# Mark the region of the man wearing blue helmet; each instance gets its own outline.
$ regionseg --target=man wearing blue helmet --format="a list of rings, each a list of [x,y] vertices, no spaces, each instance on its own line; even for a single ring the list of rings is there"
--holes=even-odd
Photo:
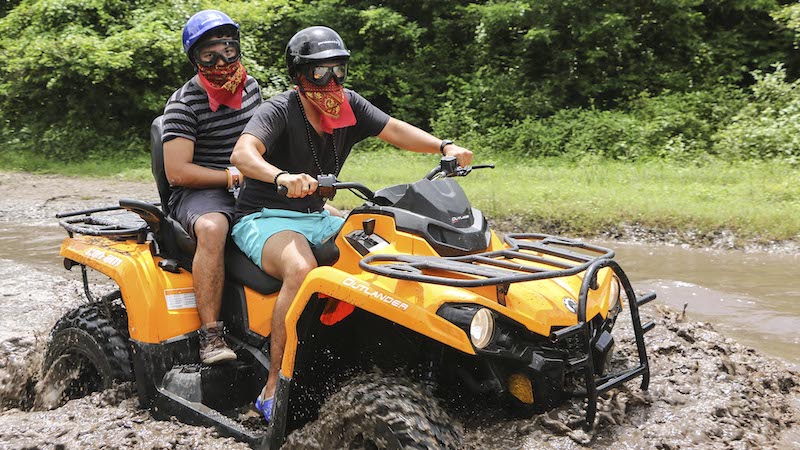
[[[248,77],[240,59],[239,26],[221,11],[205,10],[190,17],[183,30],[183,48],[197,73],[170,97],[164,111],[164,129],[163,136],[165,173],[172,188],[169,204],[171,215],[183,225],[197,243],[192,265],[194,291],[201,324],[200,360],[206,365],[237,359],[223,338],[223,324],[219,320],[224,279],[224,251],[239,185],[239,172],[229,163],[232,149],[244,127],[261,102],[259,85],[253,77]]]
[[[358,142],[372,135],[403,149],[418,152],[454,156],[462,167],[471,164],[472,153],[448,140],[441,140],[418,128],[389,116],[355,92],[344,88],[350,54],[340,36],[330,28],[317,26],[302,30],[289,40],[286,50],[288,73],[297,87],[274,97],[264,103],[249,122],[234,149],[231,159],[246,178],[236,206],[236,220],[232,235],[236,243],[262,270],[283,282],[273,311],[270,338],[270,370],[267,382],[255,404],[269,422],[286,340],[285,315],[307,274],[318,265],[310,247],[318,245],[337,233],[344,219],[320,197],[312,196],[318,185],[316,175],[338,174],[352,147]],[[278,185],[288,188],[287,196],[278,195]]]

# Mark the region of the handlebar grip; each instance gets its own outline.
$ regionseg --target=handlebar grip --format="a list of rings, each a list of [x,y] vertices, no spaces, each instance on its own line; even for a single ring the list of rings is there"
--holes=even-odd
[[[278,185],[276,188],[278,195],[283,196],[281,197],[286,197],[288,193],[288,189],[287,187],[282,185]]]

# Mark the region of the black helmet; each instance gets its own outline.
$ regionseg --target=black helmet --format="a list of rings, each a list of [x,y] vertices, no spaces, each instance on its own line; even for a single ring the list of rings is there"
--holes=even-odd
[[[336,31],[324,26],[314,26],[302,30],[295,34],[289,41],[286,48],[286,57],[289,76],[295,81],[298,67],[309,63],[335,59],[349,59],[350,54],[341,38]]]

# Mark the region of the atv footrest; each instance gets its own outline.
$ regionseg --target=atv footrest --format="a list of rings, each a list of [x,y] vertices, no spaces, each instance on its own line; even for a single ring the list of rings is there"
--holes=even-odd
[[[189,424],[215,427],[221,435],[231,437],[254,446],[265,440],[267,433],[250,430],[234,420],[211,408],[201,403],[188,400],[162,387],[157,388],[158,395],[153,410],[153,415],[166,417],[173,416],[178,417],[181,421]]]
[[[234,411],[238,407],[249,404],[256,395],[259,389],[258,384],[252,380],[259,380],[253,373],[253,366],[237,361],[229,364],[209,366],[196,364],[175,366],[165,374],[160,384],[156,387],[157,395],[153,412],[157,414],[178,417],[181,421],[218,428],[221,434],[245,441],[253,445],[264,440],[264,432],[253,431],[220,411]]]

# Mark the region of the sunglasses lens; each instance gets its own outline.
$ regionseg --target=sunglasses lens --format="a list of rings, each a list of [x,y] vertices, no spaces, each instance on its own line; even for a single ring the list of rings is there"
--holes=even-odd
[[[340,83],[343,82],[345,77],[346,77],[347,71],[347,65],[345,64],[341,64],[336,66],[332,67],[332,70],[334,75]]]
[[[331,76],[335,77],[337,83],[341,85],[345,80],[347,72],[347,64],[340,64],[335,66],[315,66],[310,68],[308,75],[312,82],[318,85],[325,86],[330,80]]]
[[[320,81],[318,82],[326,81],[330,72],[329,67],[323,66],[315,66],[312,71],[312,75],[313,81]]]
[[[214,40],[206,43],[195,50],[195,60],[199,65],[210,66],[215,65],[220,58],[227,64],[231,63],[239,59],[240,55],[240,49],[239,42],[234,40],[229,41],[223,40]]]

